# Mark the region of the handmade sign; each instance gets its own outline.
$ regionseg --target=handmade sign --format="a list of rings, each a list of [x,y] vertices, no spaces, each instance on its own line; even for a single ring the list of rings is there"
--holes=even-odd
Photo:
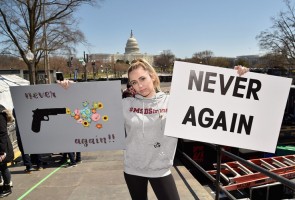
[[[43,153],[66,152],[76,152],[104,150],[124,149],[124,140],[125,136],[122,110],[121,87],[120,81],[108,81],[104,82],[98,82],[78,83],[72,84],[67,90],[57,84],[47,85],[19,86],[10,88],[19,129],[25,153]]]

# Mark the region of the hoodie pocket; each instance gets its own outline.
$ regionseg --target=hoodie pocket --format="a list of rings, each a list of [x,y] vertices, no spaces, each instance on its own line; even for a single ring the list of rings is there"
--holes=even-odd
[[[150,167],[153,169],[165,169],[170,168],[173,164],[174,156],[177,143],[177,139],[175,138],[168,137],[164,137],[161,144],[160,148],[156,148],[156,153],[152,162],[151,163]]]
[[[143,145],[145,144],[142,144],[140,145],[135,142],[131,142],[126,149],[125,158],[125,164],[127,167],[136,168],[143,168],[144,164],[145,166],[146,159],[144,150]]]
[[[150,164],[150,168],[154,170],[166,169],[171,167],[173,163],[173,160],[165,147],[159,147],[161,148],[157,148],[157,149],[154,153],[154,155],[152,159],[151,160]]]

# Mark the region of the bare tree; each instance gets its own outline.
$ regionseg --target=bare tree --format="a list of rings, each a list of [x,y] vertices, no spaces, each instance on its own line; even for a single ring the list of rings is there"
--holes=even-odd
[[[213,56],[214,55],[212,51],[208,50],[203,51],[199,52],[198,52],[193,55],[192,60],[193,62],[197,63],[210,64],[210,60]]]
[[[260,62],[262,66],[262,67],[267,68],[283,68],[288,69],[286,65],[286,61],[285,57],[281,54],[277,54],[271,53],[273,54],[268,53],[270,54],[266,54],[260,58]]]
[[[4,49],[17,56],[21,57],[28,66],[30,77],[30,84],[35,84],[35,71],[41,58],[47,53],[60,53],[64,51],[69,52],[69,49],[74,52],[74,45],[80,42],[86,42],[83,33],[78,29],[77,24],[78,24],[73,15],[77,8],[83,4],[95,5],[97,0],[0,0],[0,36],[0,43]],[[33,53],[33,59],[30,61],[26,55],[29,50]]]
[[[161,54],[158,56],[156,56],[154,62],[156,66],[160,67],[162,72],[167,71],[167,67],[168,68],[173,66],[174,59],[175,61],[175,55],[170,51],[172,50],[163,50]]]
[[[0,61],[1,59],[0,65],[0,69],[26,69],[26,67],[24,61],[14,56],[8,55],[0,55]]]
[[[221,57],[213,57],[212,59],[211,57],[210,65],[215,66],[230,68],[231,67],[230,64],[230,60],[229,58]]]
[[[265,50],[272,54],[279,54],[283,55],[290,64],[295,64],[295,10],[294,5],[291,5],[290,0],[285,0],[285,2],[287,9],[285,12],[281,11],[277,17],[273,17],[272,20],[273,24],[270,30],[263,31],[256,37],[259,41],[259,45],[261,49]]]

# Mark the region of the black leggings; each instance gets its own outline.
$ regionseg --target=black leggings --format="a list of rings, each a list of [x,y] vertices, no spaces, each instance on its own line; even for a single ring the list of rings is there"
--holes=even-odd
[[[153,189],[158,200],[180,200],[180,199],[173,176],[171,174],[167,176],[156,178],[151,178],[132,175],[124,173],[125,180],[127,184],[132,200],[146,200],[148,199],[147,195],[148,181],[149,181]]]
[[[2,163],[1,161],[0,165],[0,169],[1,173],[0,178],[2,174],[2,176],[4,183],[5,184],[9,184],[11,180],[11,175],[10,171],[7,166],[7,163]]]

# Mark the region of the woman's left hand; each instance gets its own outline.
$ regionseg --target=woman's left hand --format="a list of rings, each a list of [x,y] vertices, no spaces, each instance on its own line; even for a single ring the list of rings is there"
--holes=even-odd
[[[237,66],[235,66],[234,69],[238,71],[237,72],[239,75],[240,76],[244,75],[245,73],[249,72],[249,68],[239,65]]]

